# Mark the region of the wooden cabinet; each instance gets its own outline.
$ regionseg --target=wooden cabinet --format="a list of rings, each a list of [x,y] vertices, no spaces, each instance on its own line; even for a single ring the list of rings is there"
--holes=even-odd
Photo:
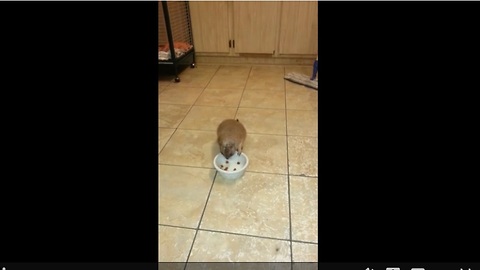
[[[282,2],[281,20],[280,24],[279,47],[279,54],[318,54],[318,2],[314,2]]]
[[[233,3],[233,19],[234,29],[235,51],[237,53],[248,53],[271,54],[275,53],[278,28],[278,16],[281,2],[249,2],[237,1]]]
[[[318,2],[290,1],[259,1],[255,2],[243,1],[190,1],[189,3],[195,49],[197,54],[224,56],[238,56],[254,54],[266,54],[274,57],[285,57],[294,56],[310,57],[318,55]]]
[[[213,2],[203,2],[191,1],[189,3],[195,49],[196,52],[209,52],[228,53],[230,49],[229,46],[229,42],[230,38],[229,29],[228,2],[223,1]]]

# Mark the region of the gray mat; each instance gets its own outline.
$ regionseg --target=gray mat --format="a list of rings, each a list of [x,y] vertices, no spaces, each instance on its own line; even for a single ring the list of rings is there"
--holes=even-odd
[[[289,73],[284,77],[284,78],[289,81],[303,85],[310,88],[318,90],[318,80],[310,80],[310,77],[306,75],[293,72]]]

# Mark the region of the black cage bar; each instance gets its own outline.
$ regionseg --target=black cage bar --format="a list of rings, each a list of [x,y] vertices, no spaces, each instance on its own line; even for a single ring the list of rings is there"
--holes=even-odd
[[[193,39],[190,15],[188,2],[184,1],[160,1],[162,5],[159,5],[159,39],[158,43],[159,53],[158,57],[159,71],[162,75],[168,73],[175,75],[175,81],[179,83],[180,79],[178,75],[181,70],[187,66],[195,67],[195,52],[193,44]]]

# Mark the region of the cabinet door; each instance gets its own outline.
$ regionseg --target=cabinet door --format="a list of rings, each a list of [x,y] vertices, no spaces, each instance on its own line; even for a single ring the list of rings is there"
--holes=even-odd
[[[282,2],[251,2],[235,1],[233,4],[234,38],[235,44],[235,53],[253,53],[274,54],[278,28],[278,20],[280,4]]]
[[[226,1],[213,2],[195,1],[189,2],[191,19],[195,50],[197,52],[208,52],[229,53],[229,33],[228,10]]]
[[[281,28],[279,40],[279,54],[318,54],[318,2],[304,2],[296,1],[294,2],[282,2],[281,15]]]

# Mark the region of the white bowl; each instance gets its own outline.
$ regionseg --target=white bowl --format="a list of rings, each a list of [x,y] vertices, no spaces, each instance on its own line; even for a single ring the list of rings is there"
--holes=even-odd
[[[249,161],[248,157],[243,153],[240,156],[236,153],[227,160],[220,152],[215,157],[213,161],[213,165],[221,176],[225,179],[230,180],[234,180],[239,178],[243,176],[246,169],[248,165]]]

